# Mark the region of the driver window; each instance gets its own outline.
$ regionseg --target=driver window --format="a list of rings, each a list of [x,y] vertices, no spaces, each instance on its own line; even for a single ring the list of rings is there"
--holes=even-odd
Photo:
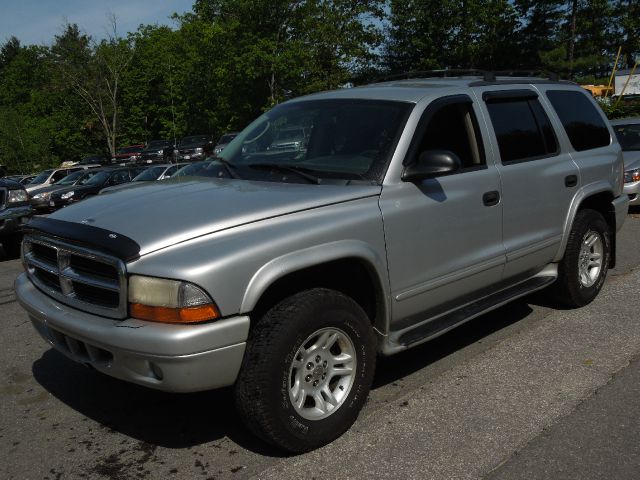
[[[458,156],[462,165],[462,169],[476,168],[486,165],[482,147],[482,142],[476,119],[470,103],[458,103],[444,106],[434,113],[427,127],[420,144],[419,153],[429,150],[449,150]]]

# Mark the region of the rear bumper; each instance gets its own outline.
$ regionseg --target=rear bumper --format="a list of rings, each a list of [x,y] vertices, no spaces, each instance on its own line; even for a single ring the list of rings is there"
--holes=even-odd
[[[159,390],[178,392],[189,392],[207,390],[232,385],[236,380],[243,358],[249,326],[249,317],[235,317],[205,324],[191,325],[170,325],[130,319],[118,321],[79,311],[59,303],[42,293],[22,274],[16,279],[15,286],[16,296],[21,305],[26,309],[35,328],[42,337],[57,350],[77,362],[89,365],[108,375]]]
[[[19,230],[27,221],[31,217],[33,213],[31,206],[27,205],[28,206],[6,208],[6,209],[0,211],[0,237],[13,234]]]

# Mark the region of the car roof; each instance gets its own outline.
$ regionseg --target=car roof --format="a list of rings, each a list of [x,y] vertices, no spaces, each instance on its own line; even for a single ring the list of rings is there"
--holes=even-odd
[[[609,122],[613,125],[623,125],[640,124],[640,117],[631,117],[633,118],[616,119]]]
[[[551,84],[559,86],[572,86],[578,88],[577,84],[572,82],[552,80],[540,77],[495,77],[489,80],[482,76],[463,76],[459,77],[433,78],[417,78],[393,80],[356,87],[317,93],[290,100],[291,103],[304,100],[337,99],[345,98],[354,99],[370,99],[400,101],[416,103],[425,97],[446,90],[459,90],[460,93],[473,87],[522,85]]]

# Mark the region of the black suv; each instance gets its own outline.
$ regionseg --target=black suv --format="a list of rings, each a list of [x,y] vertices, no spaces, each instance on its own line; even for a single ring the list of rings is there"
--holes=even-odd
[[[174,152],[175,160],[178,161],[202,160],[212,153],[214,145],[213,136],[203,134],[184,137],[177,146]]]
[[[14,181],[6,179],[0,179],[0,243],[2,243],[6,256],[13,258],[18,257],[20,253],[21,231],[21,227],[32,216],[32,210],[29,204],[28,195],[24,187],[18,183]]]
[[[163,163],[173,156],[174,145],[171,141],[165,140],[152,140],[147,145],[143,151],[141,152],[138,160],[142,163],[146,163],[163,162]]]

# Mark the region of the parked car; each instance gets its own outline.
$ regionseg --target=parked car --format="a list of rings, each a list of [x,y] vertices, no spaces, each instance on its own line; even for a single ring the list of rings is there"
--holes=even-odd
[[[86,183],[86,181],[98,172],[99,170],[94,169],[81,169],[75,171],[67,176],[51,185],[40,188],[31,193],[29,199],[31,205],[34,210],[39,213],[48,213],[54,210],[50,205],[51,196],[57,191],[65,189],[70,186],[75,185],[81,182]]]
[[[129,182],[145,168],[136,165],[136,167],[108,168],[96,170],[94,175],[83,177],[77,184],[57,190],[51,194],[49,201],[49,207],[53,210],[57,210],[61,208],[96,195],[105,187],[124,184]]]
[[[212,164],[212,160],[205,160],[203,161],[185,164],[180,168],[179,168],[173,176],[175,177],[192,176],[196,176],[203,170]]]
[[[629,196],[631,206],[635,206],[640,205],[640,118],[632,118],[628,119],[620,119],[611,121],[615,133],[623,151],[624,163],[624,193]]]
[[[201,134],[184,137],[177,146],[174,152],[175,161],[185,161],[202,160],[212,153],[213,149],[213,136]]]
[[[28,193],[36,192],[38,189],[46,187],[74,172],[95,167],[92,165],[84,165],[67,168],[47,169],[36,176],[25,186]]]
[[[10,175],[12,176],[3,177],[3,179],[8,180],[10,180],[22,184],[20,185],[25,185],[35,178],[35,175]]]
[[[0,242],[2,245],[6,256],[10,258],[17,258],[20,253],[20,248],[22,237],[22,228],[32,215],[32,210],[29,205],[27,192],[21,184],[12,180],[3,177],[0,181]]]
[[[137,144],[123,147],[117,150],[113,158],[111,159],[112,163],[126,163],[135,161],[139,159],[142,152],[145,148],[145,144]]]
[[[84,157],[80,160],[79,165],[92,165],[96,164],[101,165],[107,165],[111,163],[110,158],[103,154],[95,154],[89,155]]]
[[[319,447],[341,435],[352,425],[366,400],[373,379],[377,354],[390,355],[414,347],[521,296],[549,287],[548,294],[569,308],[586,305],[599,295],[609,268],[615,265],[616,235],[626,218],[629,200],[623,193],[623,163],[620,147],[608,121],[588,92],[576,85],[547,79],[486,77],[415,79],[321,93],[281,103],[244,129],[206,169],[218,169],[216,178],[180,177],[98,197],[31,222],[23,249],[27,271],[16,279],[15,292],[40,335],[66,356],[111,376],[161,390],[187,392],[232,386],[240,417],[256,435],[286,451],[299,452]],[[291,123],[308,125],[310,136],[305,150],[265,151]]]
[[[173,143],[167,140],[154,140],[149,142],[145,149],[140,154],[138,161],[142,163],[146,163],[165,162],[173,157],[173,153],[174,147]]]
[[[225,134],[221,136],[213,150],[213,154],[216,155],[222,152],[227,145],[238,135],[238,132],[231,132]]]
[[[147,182],[167,179],[172,177],[181,167],[188,164],[163,164],[151,166],[145,169],[132,179],[130,183],[119,185],[109,186],[101,190],[100,193],[105,193],[117,191],[143,182]]]

